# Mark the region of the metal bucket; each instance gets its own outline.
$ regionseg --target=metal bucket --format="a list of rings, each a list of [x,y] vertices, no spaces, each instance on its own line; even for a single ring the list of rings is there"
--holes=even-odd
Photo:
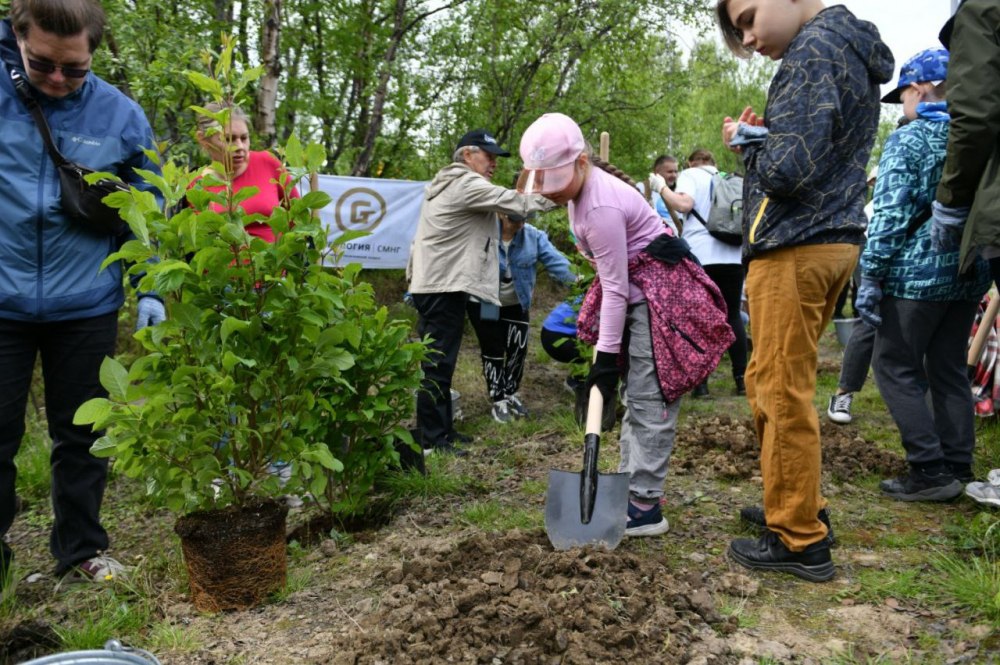
[[[833,321],[838,341],[843,346],[847,346],[856,324],[860,322],[861,318],[851,318],[849,319],[834,319]]]
[[[19,665],[161,665],[157,658],[145,650],[123,646],[118,640],[109,640],[101,650],[77,651],[51,655],[23,662]]]

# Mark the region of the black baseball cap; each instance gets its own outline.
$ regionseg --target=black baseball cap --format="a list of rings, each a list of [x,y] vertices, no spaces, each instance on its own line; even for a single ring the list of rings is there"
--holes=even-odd
[[[494,137],[485,129],[475,129],[465,134],[460,140],[457,145],[456,150],[466,146],[475,146],[485,151],[498,156],[509,157],[511,153],[502,149],[499,145]]]

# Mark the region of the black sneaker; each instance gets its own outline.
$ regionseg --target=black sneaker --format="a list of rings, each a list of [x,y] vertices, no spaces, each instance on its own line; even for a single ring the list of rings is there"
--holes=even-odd
[[[745,379],[742,375],[738,377],[734,377],[735,387],[735,394],[738,396],[742,396],[746,395]]]
[[[709,396],[709,391],[707,381],[702,383],[697,386],[692,390],[691,395],[694,398],[704,398]]]
[[[901,477],[881,481],[880,488],[883,494],[893,499],[903,501],[947,501],[953,499],[962,494],[964,485],[953,476],[943,465],[940,470],[932,471],[924,471],[912,466],[908,475]]]
[[[452,430],[447,436],[447,440],[452,443],[459,444],[466,444],[474,442],[474,437],[457,431],[458,430]]]
[[[813,543],[800,552],[793,552],[788,550],[776,533],[768,530],[758,539],[739,539],[732,541],[728,553],[730,558],[747,568],[788,573],[812,582],[822,582],[831,579],[836,572],[830,554],[830,549],[825,541]]]
[[[745,507],[740,510],[740,519],[744,522],[763,529],[767,526],[763,507],[754,505]],[[836,541],[829,518],[828,510],[825,508],[819,511],[817,515],[818,519],[826,525],[828,530],[826,538],[827,545],[831,547],[835,545]]]
[[[517,394],[506,396],[508,407],[512,415],[516,418],[526,418],[529,416],[529,412]]]
[[[967,484],[975,480],[971,464],[954,463],[954,462],[945,461],[946,469],[950,471],[952,476],[957,480],[963,484]]]

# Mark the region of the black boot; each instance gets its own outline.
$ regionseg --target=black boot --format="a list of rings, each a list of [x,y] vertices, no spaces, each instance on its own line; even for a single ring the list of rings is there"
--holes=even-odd
[[[813,582],[822,582],[831,579],[836,572],[830,554],[830,547],[823,541],[811,544],[799,553],[788,550],[776,533],[768,530],[758,539],[739,539],[732,541],[729,550],[729,557],[747,568],[788,573]]]
[[[738,396],[742,396],[746,395],[745,381],[743,376],[734,377],[735,387],[735,394]]]
[[[763,529],[767,526],[763,507],[754,505],[745,507],[740,510],[740,519],[744,522]],[[836,543],[834,533],[830,521],[828,512],[826,508],[819,510],[817,515],[818,519],[825,524],[828,530],[826,541],[829,547],[833,547]]]
[[[697,386],[692,390],[691,395],[694,398],[704,398],[709,396],[709,392],[707,380]]]

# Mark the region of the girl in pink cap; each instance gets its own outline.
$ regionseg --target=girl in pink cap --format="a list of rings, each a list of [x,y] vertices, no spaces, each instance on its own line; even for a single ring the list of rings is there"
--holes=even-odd
[[[626,532],[627,536],[650,536],[665,533],[670,527],[659,506],[673,446],[681,396],[698,376],[679,377],[677,373],[698,366],[696,372],[711,371],[734,337],[725,320],[725,306],[720,293],[693,259],[686,244],[674,236],[626,175],[592,155],[577,124],[565,114],[552,113],[541,116],[525,131],[519,147],[524,166],[517,188],[524,193],[539,193],[557,204],[567,205],[571,228],[580,249],[596,267],[597,278],[581,309],[578,334],[583,340],[595,342],[597,353],[586,387],[597,386],[606,401],[613,397],[620,373],[619,355],[625,358],[625,411],[620,436],[620,471],[630,473],[630,494]],[[676,357],[678,340],[686,334],[664,315],[681,307],[698,319],[698,332],[681,344],[697,343],[698,358],[685,358],[684,368],[671,367],[668,356]],[[687,287],[674,289],[675,279],[687,279]]]

